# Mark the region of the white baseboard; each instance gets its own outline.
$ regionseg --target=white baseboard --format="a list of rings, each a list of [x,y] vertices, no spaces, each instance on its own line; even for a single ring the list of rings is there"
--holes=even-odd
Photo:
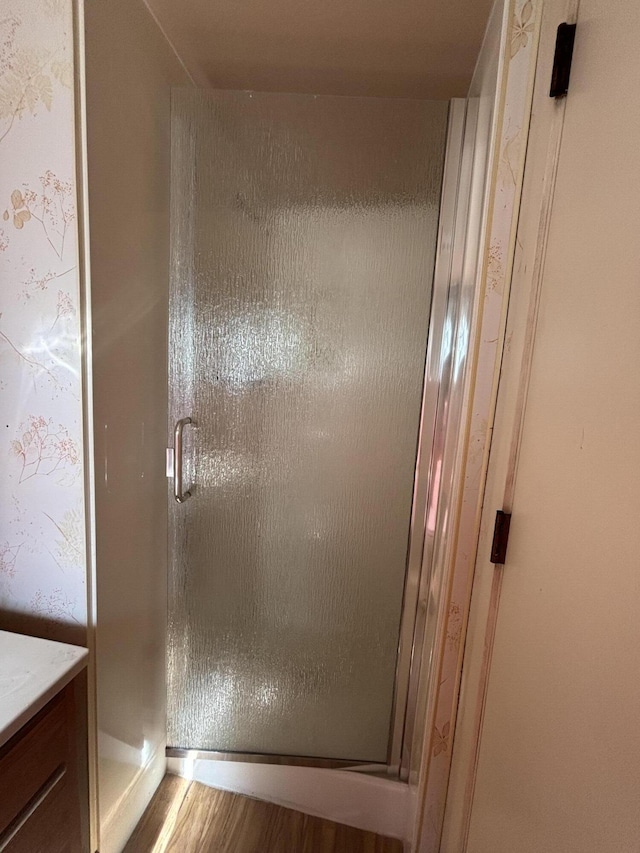
[[[142,768],[138,770],[131,782],[108,814],[101,819],[99,853],[121,853],[129,838],[166,773],[166,759],[163,749],[155,753]]]
[[[400,839],[406,839],[409,805],[409,787],[401,782],[350,771],[203,759],[169,758],[166,771],[218,789],[232,791],[358,828]]]

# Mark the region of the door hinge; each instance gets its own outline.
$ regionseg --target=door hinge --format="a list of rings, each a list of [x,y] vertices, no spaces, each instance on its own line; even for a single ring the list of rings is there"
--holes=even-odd
[[[560,98],[566,96],[568,90],[576,28],[576,24],[562,23],[558,26],[550,90],[550,98]]]
[[[496,515],[493,539],[491,549],[490,562],[502,566],[505,562],[510,528],[511,514],[498,509]]]

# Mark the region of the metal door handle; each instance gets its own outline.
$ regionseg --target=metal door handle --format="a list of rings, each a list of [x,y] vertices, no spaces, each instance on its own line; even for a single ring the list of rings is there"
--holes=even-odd
[[[188,499],[191,495],[190,491],[183,492],[182,474],[183,466],[182,467],[183,431],[184,427],[193,423],[191,417],[186,417],[177,421],[174,430],[174,443],[173,447],[174,467],[174,498],[178,503],[182,503]]]

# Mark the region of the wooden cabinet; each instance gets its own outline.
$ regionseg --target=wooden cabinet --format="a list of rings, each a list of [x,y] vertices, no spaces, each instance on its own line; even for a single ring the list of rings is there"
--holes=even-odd
[[[84,853],[84,822],[86,818],[86,786],[84,782],[83,714],[77,713],[77,683],[72,682],[62,690],[29,722],[0,749],[0,853]]]

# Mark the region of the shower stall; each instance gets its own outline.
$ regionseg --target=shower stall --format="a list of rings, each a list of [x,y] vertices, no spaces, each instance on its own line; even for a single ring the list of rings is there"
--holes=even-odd
[[[436,500],[445,488],[441,439],[457,404],[451,381],[461,369],[460,287],[451,264],[465,124],[465,103],[178,89],[172,93],[171,262],[169,322],[169,499],[168,755],[366,767],[408,777],[421,651],[414,640],[424,640],[424,617],[418,617],[419,581],[428,582]]]
[[[491,15],[471,86],[447,86],[424,85],[424,98],[380,97],[385,91],[346,80],[344,94],[298,94],[221,90],[194,82],[142,2],[89,0],[77,55],[86,59],[86,188],[87,294],[83,320],[88,341],[87,446],[95,558],[90,583],[95,704],[92,780],[94,849],[119,853],[165,774],[171,772],[411,842],[417,850],[427,784],[443,809],[459,679],[456,661],[449,660],[444,689],[440,670],[450,650],[449,605],[455,592],[460,615],[458,643],[466,620],[464,585],[473,568],[475,511],[484,483],[481,459],[467,478],[471,436],[490,434],[492,379],[502,343],[501,306],[506,298],[520,185],[510,183],[525,154],[513,134],[528,121],[528,57],[511,55],[514,16],[530,6],[499,0]],[[499,255],[489,257],[497,208],[509,229]],[[485,321],[496,256],[505,282]],[[516,95],[507,93],[510,65],[520,75]],[[426,819],[437,836],[441,814]],[[428,100],[466,91],[467,98]],[[292,88],[308,88],[291,71]],[[469,563],[459,568],[460,547]]]

